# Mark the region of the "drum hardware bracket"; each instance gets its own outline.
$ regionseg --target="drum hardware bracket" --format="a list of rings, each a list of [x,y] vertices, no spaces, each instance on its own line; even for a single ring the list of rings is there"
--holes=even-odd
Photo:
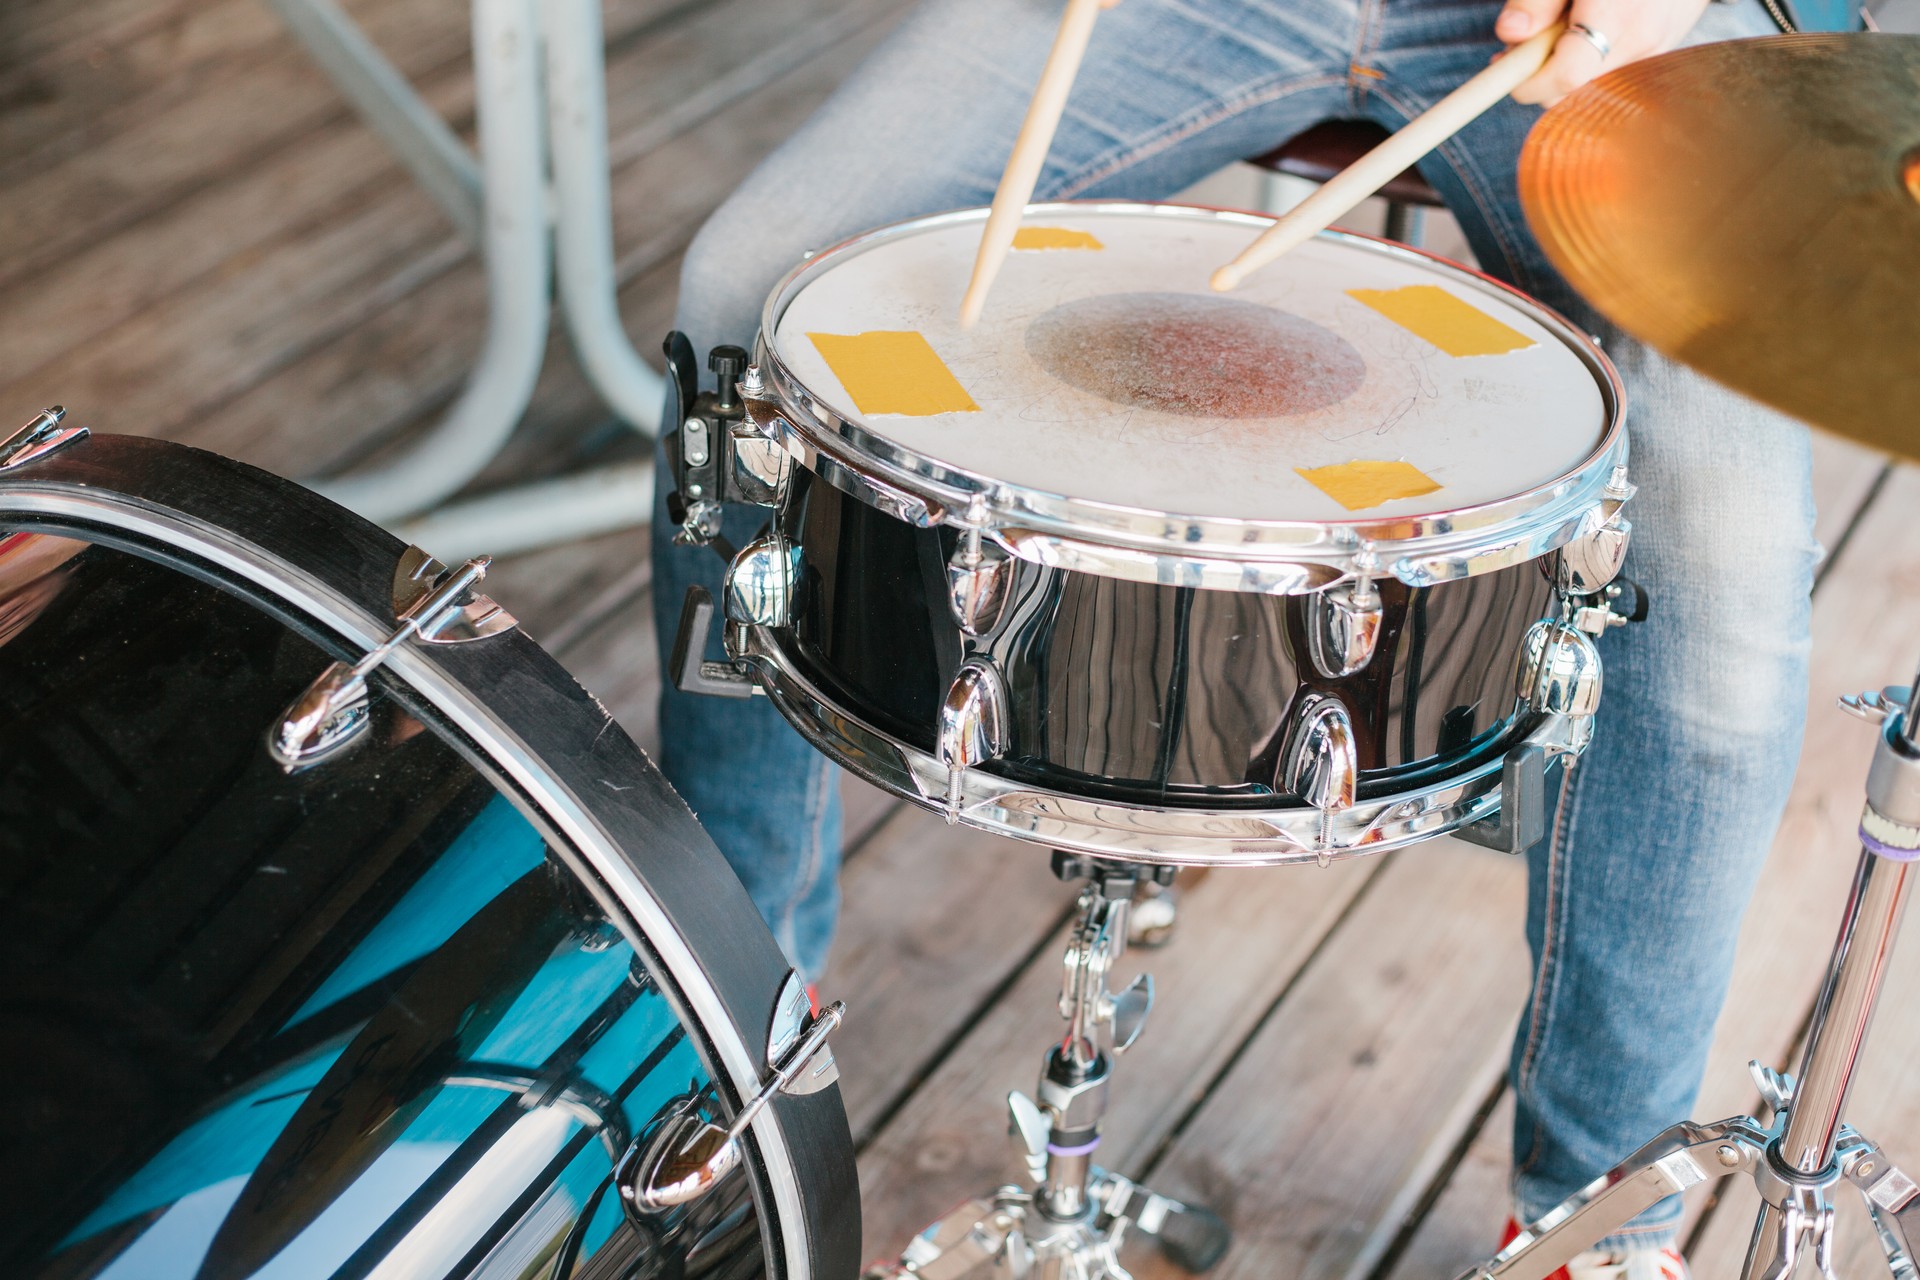
[[[1154,949],[1165,945],[1173,939],[1179,916],[1179,897],[1177,889],[1148,881],[1138,887],[1129,917],[1129,946],[1141,949]]]
[[[770,1019],[765,1055],[768,1062],[781,1062],[807,1030],[814,1015],[814,1009],[804,981],[797,971],[789,970],[783,982]],[[788,1086],[787,1092],[797,1096],[815,1092],[832,1081],[801,1077]]]
[[[1882,715],[1879,743],[1870,767],[1860,833],[1864,844],[1878,856],[1906,863],[1920,861],[1920,697],[1916,697],[1916,686],[1882,689],[1876,699],[1879,706],[1890,708]],[[1856,700],[1865,706],[1870,695],[1862,695]]]
[[[713,599],[705,587],[696,585],[688,589],[668,663],[669,671],[675,687],[686,693],[732,698],[746,698],[765,692],[758,683],[733,663],[708,661],[704,657],[715,611]]]
[[[976,637],[990,631],[997,625],[1009,596],[1013,570],[1012,558],[998,547],[986,543],[983,532],[988,522],[986,498],[976,494],[970,503],[959,545],[948,564],[949,602],[952,615],[964,634]]]
[[[491,559],[481,556],[452,571],[417,547],[408,547],[396,568],[394,595],[399,606],[395,631],[355,662],[334,661],[297,697],[268,735],[268,752],[288,773],[328,758],[347,747],[365,730],[371,719],[367,678],[410,638],[424,644],[462,643],[489,638],[517,626],[516,619],[488,597],[472,590],[484,578]]]
[[[1061,1014],[1069,1020],[1069,1033],[1047,1051],[1036,1096],[1008,1095],[1012,1137],[1035,1188],[1008,1186],[967,1202],[914,1237],[898,1260],[869,1268],[864,1280],[954,1280],[991,1261],[1016,1280],[1034,1276],[1071,1276],[1081,1280],[1129,1280],[1118,1260],[1118,1249],[1129,1230],[1154,1239],[1171,1262],[1192,1274],[1208,1270],[1223,1256],[1232,1240],[1228,1226],[1209,1210],[1161,1195],[1093,1165],[1108,1101],[1114,1055],[1123,1048],[1116,1036],[1137,1036],[1146,1009],[1127,1027],[1122,1008],[1127,993],[1151,987],[1138,981],[1117,997],[1108,994],[1106,978],[1126,947],[1127,917],[1134,888],[1143,879],[1169,884],[1177,868],[1120,862],[1058,850],[1053,855],[1053,872],[1064,880],[1084,879],[1078,917],[1065,958]]]
[[[1575,628],[1595,638],[1614,628],[1644,621],[1650,613],[1650,598],[1645,589],[1633,580],[1621,578],[1610,582],[1597,590],[1569,599],[1569,619]],[[1623,605],[1630,592],[1631,600]]]
[[[827,1040],[845,1017],[845,1003],[835,1001],[820,1011],[726,1128],[703,1118],[692,1103],[662,1125],[651,1138],[630,1148],[615,1170],[615,1182],[624,1205],[634,1217],[656,1213],[697,1200],[723,1181],[745,1158],[741,1138],[765,1107],[783,1093],[801,1095],[816,1092],[838,1079],[837,1066]]]
[[[488,638],[517,626],[517,620],[488,596],[461,589],[447,596],[445,590],[450,572],[445,565],[418,546],[408,546],[397,563],[393,584],[393,606],[397,622],[443,608],[466,592],[455,611],[430,619],[423,617],[416,638],[424,644],[459,644]],[[475,582],[482,578],[490,560],[483,558]],[[445,597],[437,603],[432,597],[439,592]]]
[[[0,443],[0,471],[11,470],[85,439],[90,433],[87,427],[62,427],[67,411],[58,405],[42,411]]]
[[[1623,461],[1616,464],[1610,473],[1608,481],[1602,492],[1602,510],[1610,517],[1637,494],[1637,486],[1630,481],[1627,462]]]
[[[685,335],[674,330],[663,343],[669,389],[663,444],[673,486],[666,499],[669,517],[678,527],[673,539],[679,545],[712,545],[729,561],[735,554],[720,536],[726,503],[778,506],[791,471],[792,460],[778,441],[768,436],[747,410],[746,397],[759,396],[765,387],[746,350],[734,345],[715,346],[706,361],[716,380],[712,390],[702,390],[693,349]]]
[[[1549,807],[1546,795],[1546,775],[1549,765],[1546,750],[1538,744],[1529,742],[1515,748],[1506,755],[1502,768],[1499,810],[1493,815],[1457,828],[1453,834],[1464,841],[1508,854],[1523,854],[1545,835],[1548,825]]]

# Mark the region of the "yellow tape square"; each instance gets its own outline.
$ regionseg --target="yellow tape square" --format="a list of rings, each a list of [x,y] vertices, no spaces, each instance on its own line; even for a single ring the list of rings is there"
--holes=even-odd
[[[918,331],[871,331],[852,335],[813,333],[807,335],[862,414],[920,416],[977,411],[978,405]]]
[[[1296,468],[1297,473],[1348,510],[1359,511],[1399,499],[1421,496],[1439,490],[1442,486],[1410,463],[1403,461],[1357,460],[1318,468]]]
[[[1060,227],[1028,226],[1017,229],[1012,242],[1013,250],[1101,250],[1105,245],[1088,231]]]
[[[1448,354],[1457,357],[1497,355],[1537,345],[1534,340],[1508,326],[1437,285],[1423,284],[1388,290],[1348,289],[1348,295]]]

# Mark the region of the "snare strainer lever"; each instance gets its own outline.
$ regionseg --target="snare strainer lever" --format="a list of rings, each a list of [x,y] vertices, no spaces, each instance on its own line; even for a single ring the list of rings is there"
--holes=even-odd
[[[409,547],[399,563],[395,585],[398,627],[355,663],[333,662],[297,697],[268,735],[268,752],[288,771],[325,759],[349,745],[365,729],[370,717],[366,678],[384,664],[403,643],[414,638],[430,643],[452,643],[485,638],[512,628],[517,620],[489,598],[472,590],[484,577],[491,558],[471,559],[458,570],[449,570],[417,547]]]

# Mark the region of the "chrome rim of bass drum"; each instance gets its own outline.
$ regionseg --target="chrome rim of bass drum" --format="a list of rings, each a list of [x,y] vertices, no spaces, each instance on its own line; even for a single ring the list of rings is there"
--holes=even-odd
[[[478,644],[403,644],[391,650],[382,677],[431,716],[430,725],[513,802],[646,963],[719,1079],[725,1115],[760,1091],[774,1057],[793,1041],[792,975],[740,886],[677,796],[600,706],[523,634],[511,630]],[[288,619],[342,657],[363,655],[393,634],[393,569],[405,547],[379,529],[295,485],[213,455],[151,440],[96,435],[12,467],[0,466],[0,528],[77,539],[164,563]],[[836,1088],[801,1096],[777,1095],[747,1130],[757,1157],[747,1161],[770,1271],[798,1278],[851,1274],[858,1260],[859,1222],[850,1137]],[[267,752],[267,725],[251,741]]]

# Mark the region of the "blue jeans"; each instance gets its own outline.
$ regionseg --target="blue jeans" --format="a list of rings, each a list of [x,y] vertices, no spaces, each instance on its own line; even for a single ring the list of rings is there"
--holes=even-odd
[[[1651,620],[1603,639],[1607,688],[1594,746],[1566,778],[1552,835],[1530,853],[1529,931],[1535,980],[1511,1062],[1518,1107],[1514,1195],[1522,1217],[1536,1217],[1691,1109],[1729,974],[1739,922],[1785,800],[1802,733],[1810,587],[1815,563],[1807,433],[1614,333],[1569,291],[1528,231],[1516,193],[1516,155],[1536,112],[1509,101],[1477,120],[1420,167],[1460,220],[1483,267],[1599,334],[1627,381],[1636,497],[1628,573],[1653,593]],[[1488,62],[1498,0],[1128,0],[1100,17],[1036,198],[1161,198],[1330,117],[1365,117],[1396,128]],[[752,339],[766,293],[805,252],[896,219],[989,202],[1060,15],[1059,0],[932,0],[911,15],[841,89],[713,215],[686,257],[678,322],[699,348]],[[693,699],[669,692],[664,700],[664,761],[805,972],[819,973],[833,923],[837,822],[829,768],[763,704]],[[673,547],[656,522],[656,608],[669,626],[688,583],[717,581],[718,558]],[[1770,32],[1758,0],[1710,5],[1696,41]],[[1629,1228],[1645,1240],[1671,1237],[1680,1207],[1670,1201]]]

